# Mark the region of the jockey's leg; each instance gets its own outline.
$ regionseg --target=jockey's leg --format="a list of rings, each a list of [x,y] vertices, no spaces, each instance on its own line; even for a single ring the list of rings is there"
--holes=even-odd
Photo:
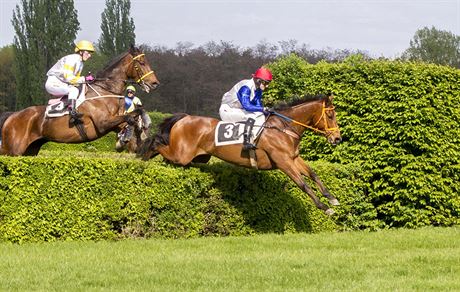
[[[243,138],[243,149],[246,150],[256,149],[256,147],[253,143],[252,145],[251,141],[252,131],[255,121],[253,118],[249,118],[246,122],[244,127]]]
[[[70,103],[69,111],[71,116],[70,121],[72,123],[74,123],[79,120],[82,116],[82,114],[78,113],[76,109],[76,101],[78,97],[79,91],[77,87],[72,86],[69,90],[68,96]]]
[[[244,138],[243,147],[244,150],[256,149],[256,146],[251,142],[252,132],[254,126],[260,130],[260,127],[264,124],[265,120],[265,115],[261,112],[250,112],[244,111],[245,113],[245,117],[247,118],[244,129],[243,138]]]
[[[133,133],[133,126],[131,125],[127,125],[126,128],[123,139],[125,143],[129,142],[131,140]]]
[[[143,128],[146,129],[150,128],[151,124],[151,120],[148,114],[146,113],[148,112],[143,111],[141,116],[143,125]]]

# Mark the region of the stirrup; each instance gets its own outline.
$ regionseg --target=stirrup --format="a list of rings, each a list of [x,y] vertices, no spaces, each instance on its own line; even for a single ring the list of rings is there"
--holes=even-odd
[[[243,143],[243,150],[254,150],[258,148],[254,145],[255,144],[250,143]]]
[[[80,123],[82,123],[81,116],[82,118],[83,114],[79,113],[75,111],[75,112],[70,111],[69,114],[70,118],[69,119],[69,124],[72,125]]]

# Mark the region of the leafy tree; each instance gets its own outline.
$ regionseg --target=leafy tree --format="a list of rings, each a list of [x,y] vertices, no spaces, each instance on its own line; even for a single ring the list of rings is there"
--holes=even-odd
[[[424,28],[417,30],[413,38],[410,42],[410,47],[404,52],[402,58],[410,60],[418,60],[443,65],[448,65],[453,67],[460,68],[460,36],[459,36],[447,31],[439,30],[434,27],[431,28],[425,27]]]
[[[15,91],[16,83],[13,77],[14,75],[13,69],[14,54],[14,50],[12,45],[4,47],[0,49],[0,112],[7,111],[15,108],[16,98]]]
[[[46,77],[46,72],[59,58],[73,50],[74,42],[77,33],[79,29],[79,24],[73,0],[49,0],[45,1],[21,0],[21,7],[17,4],[13,14],[12,23],[16,34],[14,38],[15,60],[15,68],[17,100],[16,109],[38,104],[43,104],[47,98],[44,89],[44,84]]]
[[[130,17],[130,0],[106,0],[106,7],[101,16],[102,19],[101,26],[102,33],[99,39],[99,48],[102,54],[112,57],[127,50],[131,44],[135,44],[135,27],[133,18]]]

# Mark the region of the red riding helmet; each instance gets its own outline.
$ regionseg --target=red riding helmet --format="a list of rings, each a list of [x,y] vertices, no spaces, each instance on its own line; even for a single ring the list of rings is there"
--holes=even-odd
[[[255,73],[252,75],[254,78],[258,78],[267,81],[271,81],[272,79],[272,74],[270,70],[264,67],[260,67],[262,68],[257,69]]]

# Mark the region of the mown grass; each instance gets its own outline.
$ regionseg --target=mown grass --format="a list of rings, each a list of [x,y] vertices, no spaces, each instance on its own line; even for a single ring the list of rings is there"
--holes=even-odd
[[[204,238],[184,240],[127,240],[116,242],[65,242],[19,245],[0,243],[0,290],[15,291],[39,290],[44,291],[97,291],[104,290],[127,291],[286,291],[453,291],[460,291],[460,227],[447,228],[426,228],[415,230],[389,230],[372,233],[361,232],[276,235],[271,234],[248,237]]]

